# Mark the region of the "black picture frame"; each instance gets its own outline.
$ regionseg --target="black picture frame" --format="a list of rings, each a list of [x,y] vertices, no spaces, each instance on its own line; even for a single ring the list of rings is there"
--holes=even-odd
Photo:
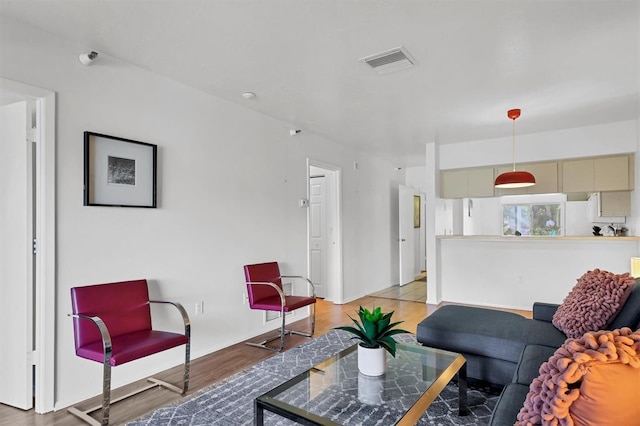
[[[129,207],[157,208],[157,145],[93,132],[84,131],[84,206]]]
[[[420,228],[421,226],[421,196],[417,195],[414,195],[414,228]]]

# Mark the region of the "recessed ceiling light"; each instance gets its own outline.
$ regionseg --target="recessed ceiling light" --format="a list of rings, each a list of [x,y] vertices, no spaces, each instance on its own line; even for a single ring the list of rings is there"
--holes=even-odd
[[[243,94],[242,92],[242,97],[246,99],[252,99],[256,97],[255,93],[251,92],[244,92]]]

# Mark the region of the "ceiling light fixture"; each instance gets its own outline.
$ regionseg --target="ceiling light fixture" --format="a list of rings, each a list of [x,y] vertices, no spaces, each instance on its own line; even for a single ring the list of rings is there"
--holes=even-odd
[[[255,93],[251,92],[245,92],[241,94],[244,99],[250,100],[248,99],[254,99],[256,97]]]
[[[512,155],[513,155],[513,171],[502,173],[495,180],[495,188],[520,188],[532,186],[536,183],[535,178],[532,174],[526,171],[516,171],[515,160],[515,120],[520,116],[521,110],[519,109],[512,109],[507,112],[507,115],[513,122]]]

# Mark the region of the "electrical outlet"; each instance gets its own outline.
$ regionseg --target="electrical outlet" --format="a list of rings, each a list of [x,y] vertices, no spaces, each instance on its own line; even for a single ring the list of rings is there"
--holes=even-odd
[[[525,280],[524,276],[520,275],[519,277],[518,275],[518,281],[520,284],[524,284]]]
[[[200,315],[204,314],[204,302],[202,301],[198,302],[196,302],[195,307],[195,315]]]

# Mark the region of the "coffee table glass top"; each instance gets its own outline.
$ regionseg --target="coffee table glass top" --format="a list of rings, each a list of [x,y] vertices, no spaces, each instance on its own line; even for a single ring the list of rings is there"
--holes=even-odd
[[[387,353],[387,372],[381,377],[371,377],[359,373],[357,365],[357,345],[352,346],[257,398],[256,403],[256,417],[258,425],[262,422],[263,409],[306,424],[318,424],[325,425],[362,423],[379,424],[414,424],[418,420],[455,374],[464,366],[465,359],[459,354],[418,345],[398,343],[395,359]],[[464,388],[464,402],[466,411],[466,382]]]

